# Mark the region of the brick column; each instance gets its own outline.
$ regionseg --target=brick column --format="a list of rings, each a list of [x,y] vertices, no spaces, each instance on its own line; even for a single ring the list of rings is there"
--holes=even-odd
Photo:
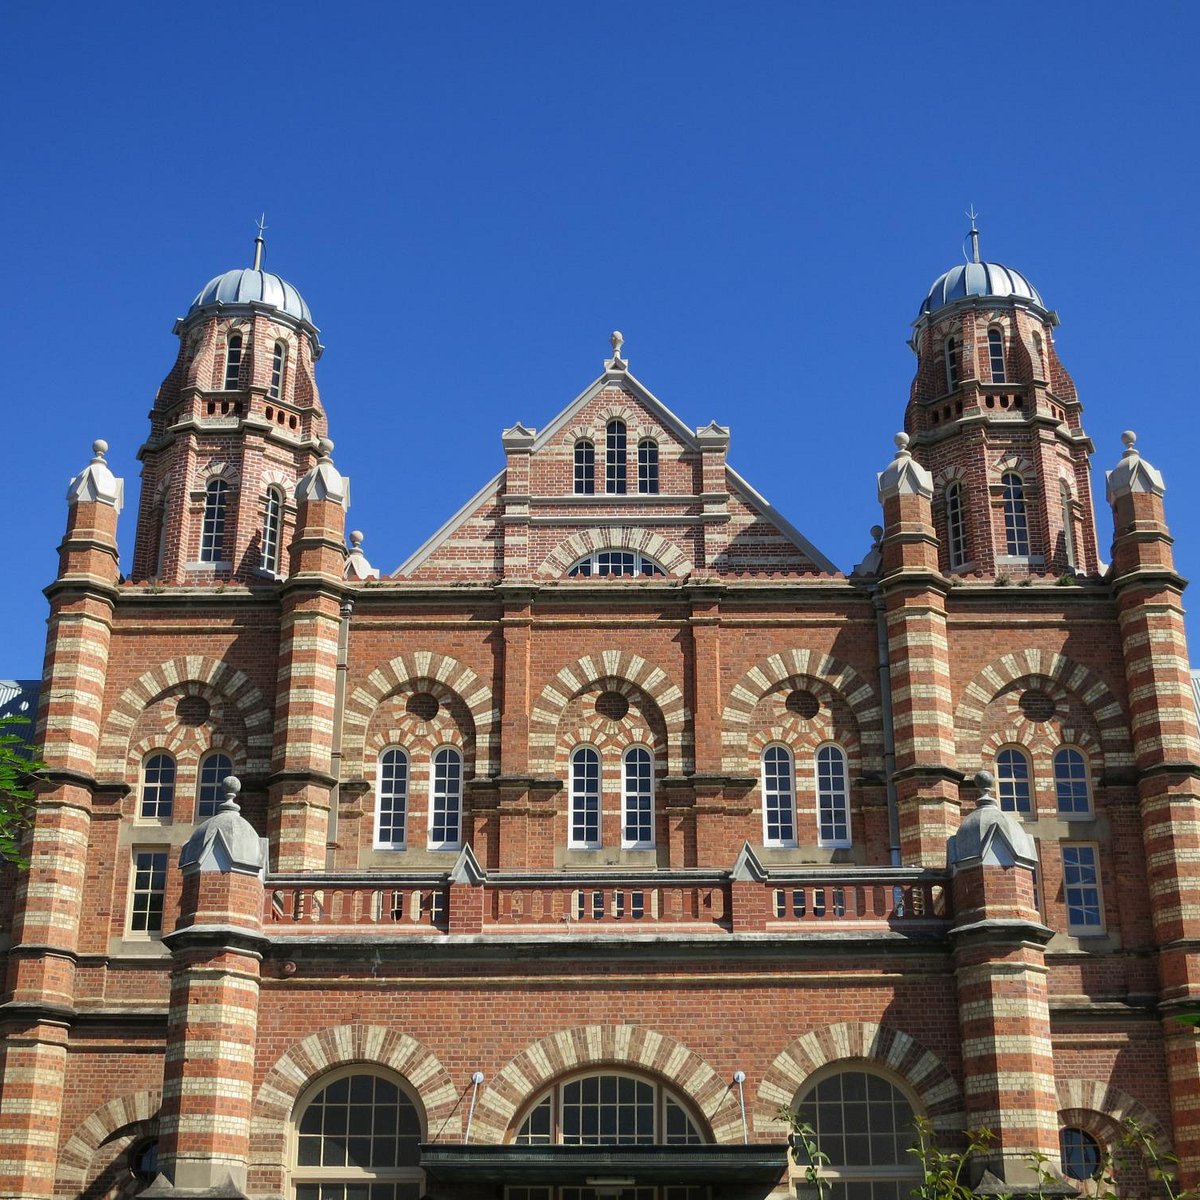
[[[349,501],[349,481],[338,473],[330,456],[334,443],[321,439],[317,464],[299,480],[296,492],[297,507],[296,536],[290,548],[290,572],[282,593],[279,689],[270,795],[271,836],[278,869],[288,871],[324,870],[326,863],[331,797],[336,781],[332,773],[337,668],[345,556],[344,523]]]
[[[1112,578],[1118,606],[1154,933],[1158,947],[1161,997],[1175,1148],[1182,1187],[1200,1185],[1200,1037],[1174,1018],[1182,1011],[1200,1010],[1200,739],[1192,700],[1181,596],[1185,581],[1175,572],[1163,501],[1165,487],[1161,474],[1137,453],[1134,433],[1123,434],[1126,450],[1118,466],[1108,474],[1108,496],[1114,515]]]
[[[901,854],[904,865],[941,866],[947,840],[957,823],[959,773],[955,767],[956,745],[954,736],[945,605],[947,586],[938,566],[938,546],[932,520],[932,476],[909,454],[907,434],[896,434],[897,456],[879,478],[879,497],[883,506],[884,526],[880,588],[884,602],[889,651]]]
[[[68,1030],[74,1015],[74,982],[87,862],[95,768],[118,570],[117,520],[123,501],[123,482],[114,478],[104,459],[107,443],[96,441],[93,461],[70,482],[67,497],[69,508],[57,579],[48,590],[51,608],[37,735],[47,767],[26,849],[30,865],[18,878],[13,944],[8,957],[7,1002],[0,1006],[0,1195],[29,1198],[52,1196],[61,1123]]]
[[[1055,1163],[1058,1157],[1058,1124],[1044,947],[1053,933],[1040,922],[1035,900],[1036,847],[1018,820],[1000,809],[992,792],[993,776],[983,770],[974,777],[980,793],[977,807],[948,842],[948,865],[953,874],[955,924],[952,931],[968,1128],[989,1128],[996,1138],[973,1165],[972,1181],[977,1183],[986,1169],[1005,1185],[1004,1194],[1038,1192],[1038,1180],[1029,1156],[1040,1153]],[[1074,1188],[1063,1187],[1063,1194],[1074,1194]]]

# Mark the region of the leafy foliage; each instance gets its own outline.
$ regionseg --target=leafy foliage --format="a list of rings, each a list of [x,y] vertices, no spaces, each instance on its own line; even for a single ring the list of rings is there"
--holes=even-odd
[[[922,1170],[921,1181],[911,1194],[920,1200],[974,1200],[974,1193],[965,1176],[968,1165],[973,1157],[987,1148],[994,1139],[993,1132],[983,1128],[967,1131],[967,1146],[962,1151],[947,1151],[937,1145],[932,1124],[926,1117],[915,1117],[914,1124],[918,1143],[908,1151],[917,1158]]]
[[[34,792],[31,786],[33,774],[45,766],[14,730],[15,726],[28,723],[25,717],[12,716],[0,719],[0,859],[16,863],[23,866],[28,865],[20,853],[21,838],[29,823]]]

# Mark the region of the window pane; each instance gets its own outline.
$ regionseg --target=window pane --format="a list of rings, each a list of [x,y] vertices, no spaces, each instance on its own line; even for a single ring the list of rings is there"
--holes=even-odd
[[[642,439],[638,445],[638,492],[645,494],[656,494],[659,490],[659,477],[658,448],[657,443],[649,439]]]
[[[1006,749],[999,752],[996,759],[998,796],[1001,808],[1006,811],[1029,814],[1032,810],[1032,806],[1029,761],[1020,750]]]
[[[600,844],[600,760],[597,752],[589,748],[580,748],[572,755],[571,794],[571,823],[570,840],[573,845],[595,847]]]
[[[133,932],[157,933],[162,931],[168,854],[165,850],[134,851],[133,895],[131,899],[130,928]]]
[[[223,552],[228,486],[224,480],[217,479],[209,482],[206,489],[200,548],[200,562],[214,562],[221,561]]]
[[[1024,556],[1030,554],[1030,545],[1023,482],[1020,476],[1011,472],[1002,475],[1007,554],[1013,556]]]
[[[445,748],[435,753],[433,760],[431,844],[453,847],[459,843],[460,835],[462,780],[462,758],[455,749]]]
[[[262,537],[262,549],[261,566],[264,571],[278,573],[280,565],[280,547],[282,516],[282,497],[278,489],[271,488],[267,491],[264,503],[264,519]]]
[[[408,774],[408,761],[403,749],[394,748],[386,750],[380,757],[377,784],[376,832],[375,846],[385,848],[403,848],[406,840],[406,817]]]
[[[1087,1180],[1095,1178],[1099,1173],[1102,1155],[1098,1142],[1091,1135],[1080,1129],[1067,1127],[1060,1131],[1060,1151],[1062,1172],[1069,1178],[1079,1180]]]
[[[946,505],[949,561],[952,568],[964,565],[967,559],[964,516],[961,485],[955,483],[948,488],[946,494]]]
[[[649,846],[654,844],[652,758],[650,752],[641,748],[633,748],[626,754],[624,762],[625,785],[624,800],[624,841],[629,845]]]
[[[1091,809],[1085,760],[1080,752],[1072,748],[1061,748],[1054,755],[1054,771],[1058,811],[1064,814],[1088,814]]]
[[[575,444],[574,459],[574,490],[576,494],[595,494],[595,448],[593,442],[586,440],[581,440]]]
[[[819,840],[822,845],[846,846],[850,845],[847,778],[845,756],[839,747],[826,746],[819,750],[817,756],[817,775]]]
[[[626,426],[621,420],[613,420],[608,423],[606,434],[606,489],[608,493],[622,494],[626,493]]]
[[[1101,904],[1096,853],[1095,847],[1089,844],[1065,844],[1061,846],[1063,869],[1064,898],[1067,908],[1068,928],[1098,931],[1102,928]]]
[[[297,1144],[297,1166],[351,1167],[363,1170],[372,1170],[419,1165],[419,1118],[411,1101],[391,1084],[368,1074],[361,1073],[337,1080],[314,1096],[300,1117]],[[412,1131],[402,1134],[401,1126]],[[377,1091],[376,1082],[384,1086]]]
[[[140,815],[144,818],[167,821],[172,818],[176,768],[174,760],[168,754],[154,754],[144,763]]]
[[[762,762],[764,816],[764,839],[769,844],[789,844],[795,841],[792,760],[789,752],[781,746],[771,746],[763,752]]]
[[[233,762],[226,754],[214,753],[207,756],[202,762],[198,782],[196,819],[204,819],[214,815],[223,801],[221,781],[233,774]]]
[[[999,329],[990,329],[988,335],[990,364],[992,383],[1002,383],[1006,381],[1005,370],[1003,336]]]
[[[239,386],[242,349],[242,338],[240,334],[233,334],[228,337],[223,386],[225,390],[236,390]]]

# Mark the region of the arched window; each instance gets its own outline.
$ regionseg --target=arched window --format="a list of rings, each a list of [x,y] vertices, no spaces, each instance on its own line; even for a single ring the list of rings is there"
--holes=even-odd
[[[816,1164],[817,1172],[830,1183],[826,1193],[830,1200],[856,1200],[865,1196],[873,1200],[906,1200],[920,1177],[920,1167],[909,1150],[915,1143],[913,1106],[901,1091],[885,1077],[863,1070],[849,1070],[826,1076],[798,1096],[793,1107],[799,1118],[813,1126],[815,1143],[829,1161]]]
[[[1020,475],[1015,472],[1007,472],[1002,475],[1003,498],[1007,554],[1011,556],[1028,556],[1030,552],[1029,532],[1023,481]]]
[[[218,478],[210,480],[206,486],[200,546],[200,562],[218,562],[223,560],[224,537],[229,486],[224,480]]]
[[[988,339],[991,379],[993,383],[1002,383],[1006,382],[1003,333],[1000,329],[992,327],[988,332]]]
[[[1064,478],[1060,483],[1061,516],[1063,528],[1064,550],[1067,566],[1072,569],[1077,566],[1075,544],[1073,499],[1069,483]]]
[[[202,820],[215,815],[224,800],[221,784],[223,780],[233,774],[233,763],[229,756],[220,752],[214,752],[209,754],[202,760],[198,777],[196,819]]]
[[[773,744],[764,750],[762,756],[762,777],[764,844],[771,846],[795,846],[794,782],[793,761],[790,751],[785,747]]]
[[[393,747],[383,751],[379,756],[376,790],[376,804],[374,846],[378,849],[404,849],[406,845],[406,826],[409,767],[408,758],[403,749]]]
[[[600,758],[596,750],[586,745],[575,750],[571,757],[569,846],[579,848],[595,849],[600,847]]]
[[[626,494],[626,424],[618,419],[609,420],[606,430],[606,492],[613,494]]]
[[[646,556],[636,552],[615,550],[602,550],[593,553],[573,564],[566,574],[570,577],[613,576],[662,576],[666,573],[661,566]]]
[[[952,392],[957,388],[959,381],[959,353],[957,339],[952,336],[947,338],[944,344],[944,360],[947,390]]]
[[[277,341],[274,345],[272,355],[271,379],[268,394],[270,399],[279,400],[282,396],[287,358],[287,345],[281,341]]]
[[[1029,815],[1032,811],[1031,776],[1029,759],[1023,751],[1013,748],[1006,748],[999,751],[996,758],[998,796],[1002,810]]]
[[[282,489],[272,486],[267,489],[264,500],[264,515],[261,547],[262,551],[261,564],[262,570],[275,574],[279,574],[283,508],[284,503]]]
[[[431,818],[429,844],[431,848],[457,849],[461,846],[462,757],[455,748],[445,747],[434,753],[432,761],[431,796]]]
[[[403,1088],[388,1078],[366,1072],[360,1067],[333,1078],[297,1107],[294,1168],[292,1172],[295,1200],[416,1200],[423,1192],[423,1175],[419,1168],[423,1123],[419,1109]]]
[[[176,765],[174,759],[168,754],[160,752],[148,756],[143,765],[141,794],[139,812],[141,818],[168,822],[172,819],[176,777]]]
[[[849,820],[849,805],[846,756],[842,749],[835,745],[826,745],[819,749],[816,756],[816,775],[818,806],[818,840],[820,845],[832,847],[846,847],[851,844]]]
[[[965,518],[962,494],[962,484],[956,481],[948,486],[945,493],[945,505],[947,525],[948,556],[951,569],[962,567],[967,561]]]
[[[558,1083],[534,1102],[513,1139],[517,1144],[594,1146],[607,1145],[701,1145],[707,1140],[683,1103],[665,1088],[634,1076],[612,1073],[581,1076]]]
[[[1082,1129],[1067,1127],[1060,1130],[1060,1157],[1062,1174],[1068,1178],[1083,1181],[1095,1179],[1099,1174],[1103,1156],[1099,1144],[1094,1137]]]
[[[239,387],[243,342],[242,335],[238,333],[233,333],[228,336],[225,362],[224,381],[224,390],[235,390]]]
[[[1058,813],[1065,816],[1090,815],[1091,807],[1087,769],[1083,753],[1072,747],[1061,747],[1054,753],[1053,764]]]
[[[624,784],[623,793],[623,845],[627,848],[651,848],[655,845],[654,825],[653,760],[651,752],[643,747],[633,747],[626,752],[623,763]]]
[[[574,494],[595,494],[595,446],[591,440],[581,439],[574,444]]]
[[[638,492],[644,494],[657,494],[659,490],[659,468],[658,445],[653,439],[641,439],[638,444]]]

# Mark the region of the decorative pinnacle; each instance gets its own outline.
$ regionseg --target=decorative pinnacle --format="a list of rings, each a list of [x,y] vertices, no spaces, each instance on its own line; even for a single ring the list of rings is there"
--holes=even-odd
[[[266,227],[265,222],[265,212],[260,217],[256,224],[258,232],[255,241],[255,248],[252,270],[261,270],[264,241],[263,233]]]
[[[1122,444],[1126,447],[1124,454],[1131,455],[1139,453],[1135,448],[1137,437],[1136,433],[1131,430],[1126,430],[1121,435]]]
[[[331,439],[324,437],[318,440],[317,447],[319,458],[326,459],[330,458],[334,449],[334,443]]]
[[[352,530],[349,535],[349,539],[352,546],[355,550],[359,549],[364,539],[363,533],[358,530]]]
[[[611,334],[609,339],[613,354],[607,365],[622,368],[626,365],[625,361],[622,357],[622,351],[624,339],[624,335],[618,330],[614,330]]]
[[[221,781],[221,785],[225,799],[220,807],[220,811],[239,813],[240,809],[236,801],[242,786],[240,781],[234,774],[226,777]]]
[[[870,535],[874,543],[878,544],[881,540],[885,531],[882,526],[876,524],[871,527],[870,531]]]
[[[995,780],[991,772],[984,769],[977,772],[974,777],[974,782],[979,792],[977,807],[995,806],[997,802],[992,792]]]
[[[909,455],[908,446],[911,440],[909,435],[905,432],[901,431],[894,436],[894,443],[897,448],[897,458],[904,457]]]
[[[94,454],[93,462],[103,462],[105,453],[109,450],[109,444],[103,439],[96,439],[92,444],[93,456]]]
[[[971,227],[969,234],[972,244],[972,261],[976,263],[980,263],[979,240],[979,233],[976,227],[976,221],[978,216],[972,203],[970,208],[966,213],[971,222]]]

